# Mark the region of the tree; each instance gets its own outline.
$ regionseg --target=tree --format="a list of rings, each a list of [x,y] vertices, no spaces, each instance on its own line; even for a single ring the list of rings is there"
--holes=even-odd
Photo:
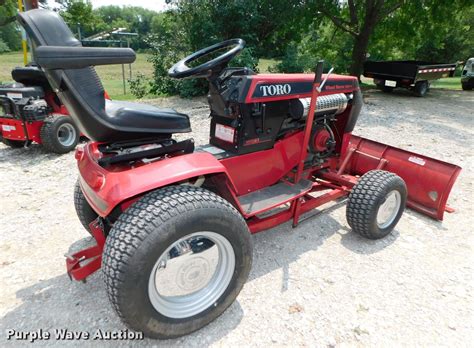
[[[172,0],[178,14],[178,19],[182,24],[193,49],[198,49],[222,40],[239,37],[245,40],[248,47],[252,48],[256,55],[269,57],[281,55],[285,51],[286,47],[291,41],[299,41],[303,22],[307,18],[303,16],[304,6],[303,1],[269,0]]]
[[[96,13],[93,9],[91,2],[88,0],[62,0],[58,1],[63,7],[60,12],[60,14],[74,33],[77,26],[80,26],[81,36],[89,36],[103,30],[105,26],[104,22]]]
[[[474,34],[474,5],[472,1],[464,0],[441,1],[435,0],[416,0],[405,4],[391,16],[377,26],[371,39],[368,50],[371,60],[404,60],[411,59],[424,61],[449,63],[467,59],[473,54],[471,41]]]
[[[129,32],[137,33],[138,37],[132,40],[131,47],[135,49],[139,49],[148,48],[145,39],[152,31],[152,24],[155,18],[160,17],[160,14],[154,11],[146,9],[141,7],[127,6],[122,7],[110,5],[111,6],[106,6],[100,7],[94,11],[105,23],[106,29],[107,30],[114,28],[122,27],[126,28]]]
[[[377,25],[389,17],[404,4],[406,0],[347,0],[347,6],[344,2],[337,0],[316,0],[308,2],[318,11],[333,22],[336,27],[352,36],[354,41],[351,54],[351,61],[349,71],[351,75],[359,77],[362,74],[363,64],[366,59],[367,52],[371,38]]]
[[[11,50],[17,50],[21,48],[21,37],[18,25],[14,22],[17,11],[17,4],[15,0],[2,0],[0,8],[0,52],[5,52]]]

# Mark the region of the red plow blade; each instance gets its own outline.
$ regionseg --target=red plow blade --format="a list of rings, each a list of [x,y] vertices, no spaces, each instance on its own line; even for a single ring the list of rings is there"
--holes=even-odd
[[[425,156],[407,151],[360,137],[352,135],[350,141],[349,149],[352,153],[346,172],[355,175],[361,175],[373,169],[381,169],[392,172],[400,176],[406,183],[408,190],[408,200],[407,205],[411,208],[438,220],[443,220],[444,211],[453,212],[451,208],[446,205],[448,197],[453,185],[461,170],[458,166]]]

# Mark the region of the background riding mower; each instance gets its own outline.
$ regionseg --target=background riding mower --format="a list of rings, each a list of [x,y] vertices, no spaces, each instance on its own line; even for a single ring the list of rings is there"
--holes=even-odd
[[[457,166],[351,135],[363,104],[356,77],[322,74],[322,63],[317,66],[316,74],[256,74],[248,68],[227,68],[227,63],[245,47],[241,39],[230,40],[197,52],[174,65],[168,74],[176,78],[201,77],[208,78],[211,124],[209,144],[195,148],[192,139],[175,141],[171,134],[190,132],[189,117],[173,110],[132,103],[121,103],[105,100],[103,88],[92,65],[134,62],[135,56],[131,49],[83,48],[60,17],[55,13],[43,10],[33,10],[20,15],[20,21],[31,37],[39,64],[46,70],[48,79],[80,128],[92,141],[75,151],[80,174],[75,193],[76,210],[81,221],[95,239],[97,245],[68,256],[66,261],[68,273],[73,279],[82,280],[102,266],[110,300],[117,313],[128,326],[150,337],[169,338],[187,334],[204,326],[220,315],[237,297],[249,274],[252,258],[252,245],[250,234],[265,230],[290,220],[297,226],[301,215],[331,201],[348,196],[347,221],[354,232],[371,239],[382,238],[391,232],[399,220],[406,205],[434,218],[442,219],[449,193],[460,170]],[[209,59],[205,63],[189,68],[198,59]]]
[[[12,70],[12,76],[16,83],[0,84],[0,137],[3,143],[11,147],[22,147],[34,142],[41,144],[49,151],[61,154],[69,152],[75,148],[80,138],[80,134],[73,120],[68,114],[67,110],[52,89],[43,71],[37,65],[31,64],[25,67],[18,67]]]

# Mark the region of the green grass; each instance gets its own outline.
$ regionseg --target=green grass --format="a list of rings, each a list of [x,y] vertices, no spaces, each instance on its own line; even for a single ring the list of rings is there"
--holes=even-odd
[[[461,84],[460,77],[450,77],[448,78],[444,78],[437,80],[433,80],[431,83],[431,88],[435,88],[455,90],[462,90]],[[362,76],[360,86],[364,88],[374,88],[375,86],[373,82],[373,79],[367,78]]]
[[[109,66],[98,66],[96,69],[101,79],[105,89],[113,99],[124,100],[132,100],[136,99],[130,92],[127,80],[126,83],[126,94],[123,93],[122,65],[111,65]],[[23,57],[22,52],[13,52],[11,53],[0,54],[0,82],[7,82],[12,81],[11,74],[11,70],[15,67],[23,65]],[[152,64],[147,61],[149,54],[138,53],[136,61],[132,65],[132,78],[139,72],[150,78],[154,77]],[[461,90],[460,77],[452,77],[433,81],[431,87],[455,90]],[[261,58],[259,62],[258,66],[261,73],[265,73],[269,72],[269,67],[276,65],[279,61],[272,59],[267,59]],[[373,80],[362,77],[362,87],[373,87]],[[125,65],[125,77],[128,81],[129,75],[128,65]]]
[[[105,66],[99,66],[95,68],[101,79],[105,89],[111,97],[112,99],[123,100],[132,100],[136,99],[130,92],[128,82],[129,74],[128,65],[125,65],[126,94],[123,93],[122,66],[120,65],[109,65]],[[0,82],[8,82],[12,81],[11,75],[11,71],[14,67],[23,66],[23,57],[22,52],[12,52],[10,53],[0,54]],[[147,77],[152,78],[153,76],[153,68],[151,63],[147,61],[149,54],[137,53],[137,59],[132,65],[132,77],[140,72]],[[269,67],[279,62],[273,59],[259,59],[259,68],[260,72],[265,73],[269,72]]]
[[[431,85],[431,88],[438,88],[456,90],[462,90],[461,82],[461,78],[459,77],[451,77],[447,78],[443,78],[438,80],[433,81]]]
[[[111,97],[112,99],[125,100],[131,100],[136,99],[130,92],[127,80],[126,82],[126,94],[123,93],[122,66],[120,65],[110,65],[108,66],[98,66],[96,69],[101,79],[105,89]],[[0,82],[7,82],[12,81],[11,72],[14,67],[23,66],[23,57],[22,52],[14,52],[10,53],[0,54]],[[150,78],[153,78],[153,69],[152,64],[147,61],[148,55],[138,53],[136,61],[132,65],[132,77],[136,75],[139,72]],[[129,74],[128,65],[125,65],[125,79],[128,80]]]

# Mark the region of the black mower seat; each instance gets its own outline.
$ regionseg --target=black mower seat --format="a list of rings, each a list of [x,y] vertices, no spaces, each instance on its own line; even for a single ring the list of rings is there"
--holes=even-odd
[[[24,84],[26,86],[40,86],[44,88],[49,88],[49,83],[45,74],[43,70],[37,66],[32,65],[32,66],[21,67],[17,67],[13,69],[11,74],[14,81]]]
[[[188,115],[176,112],[175,110],[167,108],[160,108],[150,105],[138,103],[106,100],[105,111],[110,119],[109,122],[117,127],[125,127],[131,129],[141,130],[145,132],[151,129],[160,133],[167,134],[185,132],[189,132],[191,129]]]
[[[77,40],[62,18],[57,13],[42,9],[34,9],[18,14],[18,20],[28,34],[31,41],[36,62],[42,67],[49,82],[83,134],[93,141],[106,142],[106,143],[141,139],[154,137],[159,138],[168,136],[172,133],[183,133],[191,131],[188,116],[169,109],[162,109],[138,103],[125,103],[106,100],[104,96],[104,88],[93,66],[99,65],[132,63],[135,59],[135,53],[129,48],[98,48],[82,47],[81,42]]]

